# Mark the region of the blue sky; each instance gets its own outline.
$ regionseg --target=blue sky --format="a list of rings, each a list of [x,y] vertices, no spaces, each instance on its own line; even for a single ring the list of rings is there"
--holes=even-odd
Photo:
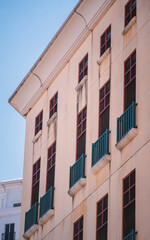
[[[43,51],[54,35],[58,30],[79,0],[59,0],[55,1],[49,0],[0,0],[0,91],[0,107],[1,111],[0,118],[0,129],[1,134],[0,139],[0,181],[19,178],[23,177],[23,164],[24,154],[25,132],[25,119],[14,109],[9,105],[8,100],[9,98]]]

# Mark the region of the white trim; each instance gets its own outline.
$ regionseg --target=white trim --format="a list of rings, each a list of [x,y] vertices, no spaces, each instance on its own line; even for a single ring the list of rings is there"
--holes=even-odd
[[[32,140],[32,143],[35,143],[39,138],[42,134],[42,130],[40,130],[34,137]]]
[[[138,132],[137,128],[133,128],[119,141],[116,145],[117,149],[121,151],[132,139],[136,136]]]
[[[86,74],[83,78],[78,84],[75,88],[76,91],[79,91],[83,86],[86,82],[88,78],[88,76]]]
[[[97,61],[97,64],[100,65],[105,58],[109,55],[110,51],[110,46],[104,53]]]
[[[86,182],[86,178],[82,178],[77,181],[79,182],[77,182],[72,186],[68,192],[68,194],[72,197],[83,187],[85,186]]]
[[[124,29],[122,33],[122,35],[125,35],[135,23],[136,21],[136,17],[135,15]]]
[[[91,169],[92,173],[95,174],[107,164],[111,159],[109,154],[105,154]]]
[[[52,116],[47,122],[46,124],[48,128],[49,127],[53,121],[57,118],[57,112],[55,112]]]

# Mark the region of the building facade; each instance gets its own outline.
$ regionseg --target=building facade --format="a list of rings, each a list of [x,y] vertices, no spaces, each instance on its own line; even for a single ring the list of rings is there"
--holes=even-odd
[[[0,239],[3,240],[19,240],[19,234],[20,220],[21,208],[22,188],[22,179],[16,179],[14,180],[4,181],[0,182]]]
[[[150,95],[149,69],[150,56],[149,52],[150,26],[150,0],[81,0],[73,10],[70,15],[11,97],[8,102],[26,119],[26,132],[23,183],[23,198],[21,212],[20,239],[43,240],[51,239],[56,240],[89,240],[93,239],[102,240],[149,240],[150,231],[149,226],[150,209],[149,204],[150,200],[149,175],[150,163],[149,159],[150,143],[150,130],[149,125],[150,109],[149,105]]]

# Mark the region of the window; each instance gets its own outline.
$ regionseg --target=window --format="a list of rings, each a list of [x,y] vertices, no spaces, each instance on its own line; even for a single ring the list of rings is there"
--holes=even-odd
[[[57,107],[58,97],[58,93],[56,93],[50,101],[50,119],[52,117],[55,112],[57,112]]]
[[[32,187],[32,201],[31,205],[33,206],[37,201],[38,204],[39,190],[40,174],[40,158],[33,166],[33,172]]]
[[[83,215],[81,218],[74,223],[74,235],[73,240],[83,240]]]
[[[106,129],[109,129],[109,114],[110,98],[110,79],[100,90],[100,94],[99,97],[100,95],[99,99],[100,97],[99,104],[99,136],[100,136],[104,133]]]
[[[7,240],[14,240],[15,238],[14,228],[15,224],[13,223],[9,224],[6,224],[5,227],[5,234],[2,234],[2,239]]]
[[[100,56],[102,56],[105,51],[111,46],[111,27],[110,25],[102,35],[101,38],[101,49]]]
[[[129,0],[125,7],[125,26],[129,25],[128,24],[135,15],[136,17],[136,0]]]
[[[125,62],[124,67],[125,76],[124,85],[124,108],[125,110],[131,105],[134,100],[135,103],[136,97],[136,51],[134,51],[127,59]]]
[[[77,160],[84,152],[85,154],[85,150],[86,136],[86,112],[87,110],[85,106],[84,109],[78,114],[77,121]]]
[[[47,170],[47,186],[46,191],[48,191],[48,188],[49,190],[52,185],[54,188],[54,184],[55,170],[55,164],[56,148],[56,142],[55,142],[49,147],[48,151],[48,155]]]
[[[88,74],[88,53],[82,60],[79,64],[79,83],[83,78],[84,76]]]
[[[15,203],[14,202],[13,207],[20,207],[21,205],[21,203]]]
[[[42,124],[43,116],[43,112],[42,110],[36,118],[35,121],[35,136],[42,128]]]
[[[127,236],[132,230],[135,230],[135,171],[134,169],[123,181],[123,237]]]
[[[97,204],[97,240],[107,240],[107,231],[108,215],[108,195],[107,195],[101,199]]]

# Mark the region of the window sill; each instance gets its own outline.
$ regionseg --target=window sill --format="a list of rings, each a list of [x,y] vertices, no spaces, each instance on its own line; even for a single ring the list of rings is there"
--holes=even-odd
[[[48,210],[39,220],[39,225],[43,226],[54,214],[54,210],[52,209]]]
[[[39,226],[36,224],[34,224],[28,231],[24,233],[23,237],[26,239],[28,239],[38,230]]]
[[[77,181],[79,182],[77,182],[72,186],[68,192],[68,194],[72,197],[83,187],[85,186],[86,182],[86,178],[81,178]]]
[[[135,23],[136,21],[136,17],[135,15],[124,29],[122,33],[122,35],[125,35],[131,28]]]
[[[53,121],[57,118],[57,112],[55,112],[52,116],[47,122],[46,124],[48,128],[49,127]]]
[[[121,151],[132,139],[136,136],[138,132],[137,128],[133,128],[119,141],[116,145],[117,149]]]
[[[97,64],[100,65],[104,59],[108,56],[110,52],[110,48],[109,47],[97,61]]]
[[[94,165],[93,166],[91,169],[92,173],[95,174],[101,169],[109,162],[110,162],[110,155],[109,154],[105,154],[100,160],[99,158],[99,161]]]
[[[83,78],[75,88],[76,91],[79,91],[86,82],[88,77],[86,74]]]
[[[32,141],[32,143],[35,143],[39,138],[42,134],[42,130],[40,130],[34,137]]]

